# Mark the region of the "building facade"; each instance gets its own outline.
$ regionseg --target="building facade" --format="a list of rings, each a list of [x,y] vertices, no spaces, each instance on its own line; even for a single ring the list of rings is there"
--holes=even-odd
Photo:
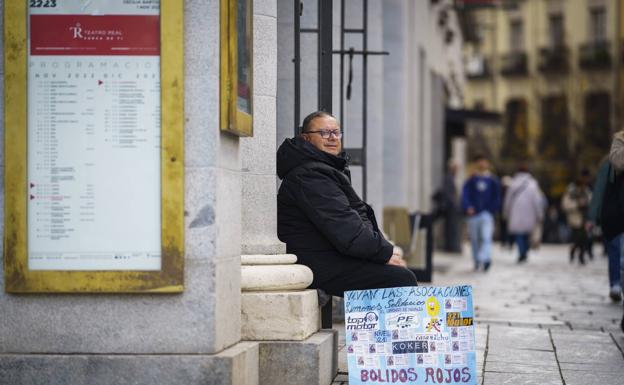
[[[464,11],[468,13],[477,38],[465,47],[467,75],[466,105],[471,108],[490,110],[504,114],[503,126],[484,134],[488,142],[488,150],[502,174],[512,172],[519,161],[529,159],[550,198],[562,195],[567,183],[585,168],[594,169],[607,150],[613,132],[622,128],[621,108],[622,104],[622,2],[618,0],[528,0],[524,1],[488,2],[466,2]]]

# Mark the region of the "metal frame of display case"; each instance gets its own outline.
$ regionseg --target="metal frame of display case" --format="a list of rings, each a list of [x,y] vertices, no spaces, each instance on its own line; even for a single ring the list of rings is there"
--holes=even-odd
[[[5,144],[4,260],[5,290],[12,293],[173,293],[183,292],[184,270],[184,93],[184,63],[183,2],[175,0],[162,0],[160,16],[161,150],[160,164],[161,174],[161,269],[157,271],[84,271],[28,270],[28,190],[27,171],[28,113],[27,29],[28,1],[11,1],[4,4],[4,68]]]

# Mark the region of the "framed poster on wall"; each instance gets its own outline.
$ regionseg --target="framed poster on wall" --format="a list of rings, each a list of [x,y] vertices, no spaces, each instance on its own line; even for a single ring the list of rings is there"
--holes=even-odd
[[[220,0],[220,32],[221,36],[220,47],[220,124],[221,130],[240,136],[253,137],[253,17],[252,0]]]
[[[8,292],[177,292],[183,289],[183,32],[183,3],[175,0],[130,1],[126,0],[58,1],[15,1],[5,5],[5,146],[6,162],[5,185],[5,287]]]

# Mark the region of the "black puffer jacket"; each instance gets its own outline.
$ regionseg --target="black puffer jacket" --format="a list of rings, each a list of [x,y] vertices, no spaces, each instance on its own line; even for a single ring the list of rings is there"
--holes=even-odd
[[[392,255],[393,246],[385,240],[378,227],[372,208],[360,199],[351,186],[350,177],[345,156],[336,156],[323,152],[301,138],[285,139],[277,153],[277,174],[283,180],[278,195],[278,238],[286,243],[288,252],[297,255],[299,263],[309,266],[314,272],[314,285],[334,278],[354,268],[354,262],[359,263],[366,261],[385,265]]]

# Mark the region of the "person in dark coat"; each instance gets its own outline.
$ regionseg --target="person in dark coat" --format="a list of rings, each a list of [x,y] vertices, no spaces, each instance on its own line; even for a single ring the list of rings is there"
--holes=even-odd
[[[606,192],[613,168],[607,156],[601,162],[598,169],[588,210],[585,226],[587,233],[591,233],[593,227],[601,225],[603,204]],[[622,287],[620,283],[620,255],[621,249],[620,245],[622,237],[618,237],[619,233],[616,228],[613,234],[609,237],[605,235],[603,236],[608,257],[608,272],[610,288],[609,293],[610,298],[615,302],[620,302],[622,299]]]
[[[494,218],[501,206],[501,188],[500,183],[496,177],[490,172],[490,163],[484,155],[480,154],[474,157],[476,171],[464,184],[462,191],[462,208],[468,217],[468,227],[475,267],[476,272],[482,265],[485,272],[491,267],[492,241],[494,230]]]
[[[461,211],[458,202],[458,194],[455,182],[455,178],[458,168],[457,161],[450,159],[447,165],[447,172],[444,177],[442,186],[436,192],[433,196],[436,208],[435,213],[436,218],[444,218],[444,251],[453,252],[461,252],[461,233],[460,229]]]
[[[277,151],[277,173],[282,182],[278,194],[278,238],[287,244],[287,252],[297,255],[297,263],[309,266],[315,277],[310,287],[324,290],[328,294],[343,297],[344,291],[417,285],[416,278],[380,231],[372,208],[360,199],[352,187],[346,157],[341,145],[341,133],[339,123],[331,114],[320,111],[311,114],[304,120],[301,135],[292,139],[286,139]]]

